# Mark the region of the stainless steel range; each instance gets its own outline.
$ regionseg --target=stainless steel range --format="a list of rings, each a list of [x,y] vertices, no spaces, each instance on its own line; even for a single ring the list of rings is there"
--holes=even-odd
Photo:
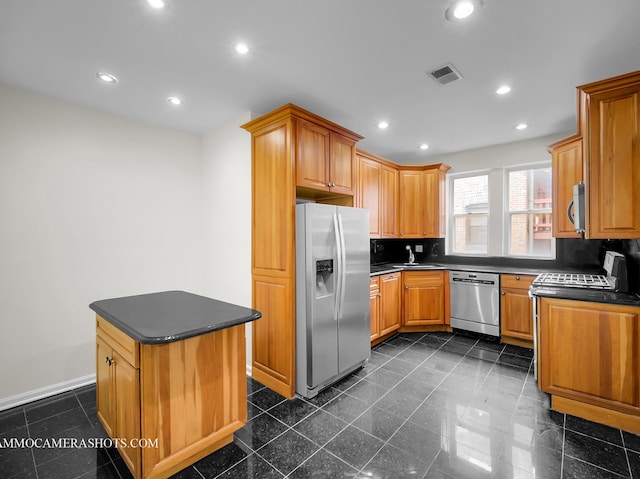
[[[607,250],[603,267],[607,275],[595,274],[569,273],[543,273],[537,276],[532,283],[532,288],[543,287],[564,287],[623,292],[628,292],[625,256],[619,253]]]
[[[615,286],[614,281],[608,276],[596,274],[557,273],[542,273],[532,282],[532,286],[543,286],[566,287],[589,289],[614,290]]]

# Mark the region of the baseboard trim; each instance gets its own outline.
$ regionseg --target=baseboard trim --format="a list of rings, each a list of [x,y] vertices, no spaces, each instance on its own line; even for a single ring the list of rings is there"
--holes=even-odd
[[[30,391],[6,398],[0,399],[0,411],[1,411],[25,404],[36,400],[48,397],[77,388],[83,386],[96,383],[96,375],[92,374],[88,375]]]

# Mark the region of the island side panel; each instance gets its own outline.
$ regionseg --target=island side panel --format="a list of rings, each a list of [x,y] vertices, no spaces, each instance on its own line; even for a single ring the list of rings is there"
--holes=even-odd
[[[141,358],[142,438],[158,439],[157,448],[142,448],[142,469],[144,478],[165,478],[232,441],[234,432],[243,426],[247,420],[246,397],[245,348],[244,324],[166,344],[141,344]]]

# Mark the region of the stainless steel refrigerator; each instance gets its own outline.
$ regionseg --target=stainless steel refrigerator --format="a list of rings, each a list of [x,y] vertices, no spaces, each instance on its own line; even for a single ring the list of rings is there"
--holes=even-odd
[[[296,205],[296,393],[304,397],[314,397],[321,390],[362,366],[370,357],[369,277],[370,271],[369,244],[369,211],[364,209],[309,203]]]

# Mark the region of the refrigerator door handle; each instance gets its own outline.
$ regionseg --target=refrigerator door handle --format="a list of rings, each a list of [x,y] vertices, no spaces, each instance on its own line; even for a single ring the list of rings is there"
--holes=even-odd
[[[339,292],[340,296],[339,303],[338,318],[341,318],[342,314],[342,306],[344,303],[345,294],[346,272],[346,247],[344,235],[344,229],[342,221],[342,215],[338,214],[338,223],[340,231],[340,239],[341,243],[340,250],[339,273],[340,277],[340,287]]]
[[[334,272],[336,275],[336,288],[334,294],[334,320],[338,322],[340,303],[340,292],[342,288],[342,275],[341,273],[343,268],[342,263],[342,249],[341,232],[337,213],[334,213],[333,218],[336,244],[337,266]]]

